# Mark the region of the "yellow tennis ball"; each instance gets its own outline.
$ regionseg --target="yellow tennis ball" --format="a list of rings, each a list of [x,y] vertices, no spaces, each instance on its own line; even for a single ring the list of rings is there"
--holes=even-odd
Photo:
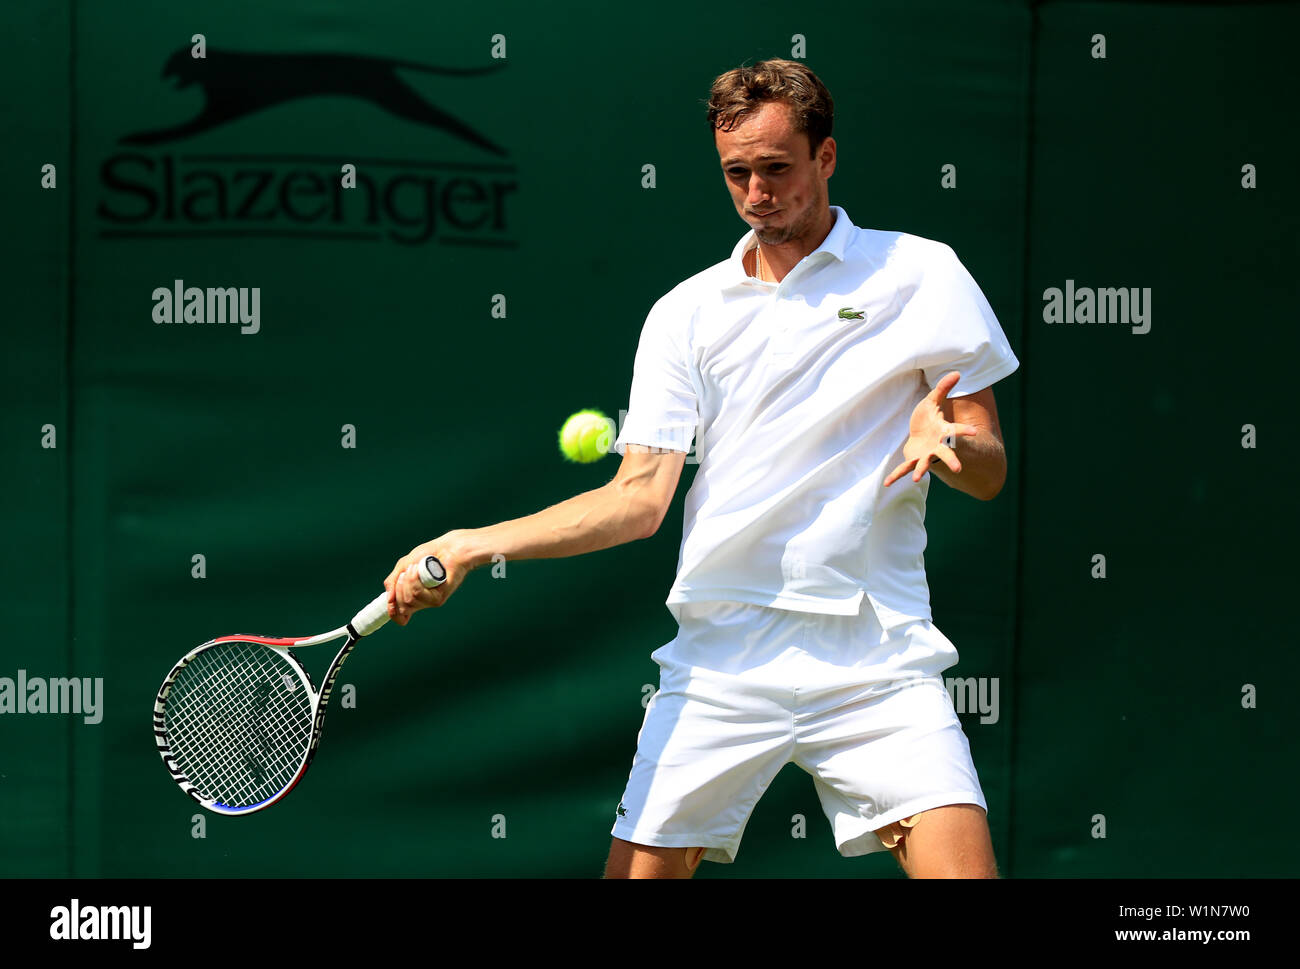
[[[590,463],[600,459],[609,451],[616,436],[614,422],[600,411],[593,409],[585,409],[571,415],[565,422],[559,433],[560,450],[566,459],[580,463]]]

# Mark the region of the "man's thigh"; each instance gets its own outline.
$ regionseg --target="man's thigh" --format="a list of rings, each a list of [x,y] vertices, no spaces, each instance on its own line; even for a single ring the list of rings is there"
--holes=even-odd
[[[985,810],[976,804],[956,804],[929,809],[910,818],[911,825],[898,822],[876,831],[909,878],[998,878]]]
[[[639,845],[613,837],[604,878],[691,878],[702,859],[705,848],[668,848]]]
[[[909,680],[882,691],[866,690],[843,697],[836,693],[811,697],[802,711],[796,762],[815,778],[816,789],[842,855],[852,857],[890,847],[891,841],[878,832],[903,824],[928,812],[951,805],[969,804],[984,808],[986,804],[966,739],[943,681],[935,675]]]

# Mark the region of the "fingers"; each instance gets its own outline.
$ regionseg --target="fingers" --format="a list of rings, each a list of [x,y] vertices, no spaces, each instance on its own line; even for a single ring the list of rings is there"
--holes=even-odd
[[[438,555],[433,542],[417,548],[398,562],[383,584],[388,593],[388,613],[391,620],[405,626],[415,612],[421,609],[441,607],[458,584],[460,579],[452,562],[444,555],[438,556],[447,570],[447,580],[432,588],[426,588],[420,578],[417,563],[429,554]]]
[[[396,581],[401,575],[409,567],[411,559],[410,554],[398,560],[396,564],[383,583],[384,587],[390,594],[390,604],[393,600],[393,593]]]
[[[895,468],[884,481],[884,486],[888,487],[895,481],[901,478],[916,465],[916,459],[904,462]]]
[[[952,447],[941,443],[934,449],[933,456],[939,457],[949,469],[956,473],[961,472],[961,464]]]
[[[928,396],[929,399],[935,402],[945,399],[948,393],[960,380],[960,371],[951,371],[943,376]]]
[[[384,581],[384,586],[388,594],[388,613],[391,620],[401,625],[405,625],[405,618],[399,611],[397,597],[397,581],[401,574],[401,563],[399,559],[399,566],[394,569]]]
[[[391,619],[401,625],[406,625],[413,611],[410,607],[410,598],[405,589],[405,580],[415,571],[412,567],[414,552],[399,560],[383,583],[388,593],[388,612]]]
[[[415,593],[411,586],[411,582],[414,576],[415,569],[409,565],[398,573],[393,583],[393,587],[390,593],[389,608],[390,617],[400,625],[405,625],[417,609],[423,607],[418,601]],[[420,585],[417,580],[416,585]]]
[[[961,469],[961,464],[955,453],[954,447],[958,436],[973,437],[978,436],[982,430],[978,427],[967,424],[948,424],[944,439],[951,442],[951,444],[939,443],[932,454],[941,458],[948,467],[955,473],[959,473]]]
[[[908,460],[894,468],[882,483],[887,488],[911,470],[914,482],[919,482],[926,472],[931,470],[933,459],[937,457],[954,473],[960,473],[962,466],[954,450],[958,437],[975,437],[981,434],[982,428],[971,424],[943,423],[941,440],[935,443],[929,451],[916,458]],[[946,381],[949,387],[956,383],[960,375],[955,371],[942,378],[934,393],[942,392]],[[915,445],[922,446],[919,439],[930,436],[929,432],[910,437],[905,448]]]
[[[445,584],[431,589],[425,587],[420,580],[416,569],[412,568],[399,582],[399,610],[408,617],[421,609],[441,607],[449,594]]]
[[[888,484],[909,470],[913,471],[912,478],[914,482],[919,482],[924,475],[931,470],[936,458],[942,461],[955,472],[960,471],[960,464],[952,448],[940,441],[934,445],[932,449],[924,453],[920,457],[912,459],[899,466],[891,475]],[[950,435],[945,437],[952,439],[955,445],[955,437]],[[950,425],[955,428],[959,425]]]
[[[398,561],[383,583],[385,589],[388,593],[388,611],[390,618],[404,625],[404,620],[400,619],[397,610],[397,593],[398,581],[409,566],[410,555],[398,560]]]

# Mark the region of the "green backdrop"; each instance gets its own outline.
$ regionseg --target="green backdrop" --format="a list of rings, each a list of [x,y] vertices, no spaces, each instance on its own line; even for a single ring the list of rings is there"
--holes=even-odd
[[[682,279],[726,256],[741,234],[702,113],[713,76],[764,56],[802,56],[834,94],[839,162],[830,195],[859,225],[908,231],[951,244],[993,304],[1022,367],[995,387],[1012,473],[997,500],[983,504],[933,482],[927,521],[935,621],[961,650],[953,675],[998,683],[997,721],[964,714],[1002,870],[1010,876],[1290,875],[1300,851],[1274,830],[1295,799],[1292,689],[1300,672],[1285,607],[1297,580],[1288,499],[1297,466],[1288,423],[1297,280],[1293,51],[1298,5],[870,1],[806,8],[750,3],[744,16],[676,2],[610,12],[602,3],[417,9],[400,3],[48,1],[6,7],[3,58],[6,339],[0,440],[5,460],[0,675],[102,677],[103,721],[54,714],[0,715],[0,875],[598,875],[655,667],[648,657],[675,629],[666,608],[690,469],[659,535],[606,553],[474,573],[447,608],[366,641],[344,671],[356,707],[333,706],[319,760],[284,805],[242,820],[205,816],[170,782],[151,743],[151,702],[168,665],[193,644],[232,631],[307,635],[337,623],[374,595],[397,557],[440,532],[524,515],[609,479],[614,460],[581,468],[558,460],[554,431],[571,410],[625,408],[638,332],[652,302]],[[758,805],[734,866],[705,866],[705,876],[900,876],[888,855],[839,859],[809,778],[789,765]],[[1044,292],[1075,285],[1151,289],[1151,329],[1044,322]],[[153,322],[153,291],[184,285],[259,289],[261,328]],[[498,69],[466,77],[434,74],[394,63]],[[210,57],[163,70],[202,33]],[[346,163],[358,166],[355,194],[332,189]],[[455,117],[473,136],[433,123],[435,110]]]

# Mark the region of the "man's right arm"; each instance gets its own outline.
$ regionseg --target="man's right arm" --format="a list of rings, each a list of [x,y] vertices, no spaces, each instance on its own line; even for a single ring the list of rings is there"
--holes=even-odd
[[[606,484],[528,516],[480,528],[454,530],[416,548],[397,563],[384,584],[389,593],[389,616],[403,626],[416,609],[442,605],[471,570],[500,559],[513,560],[568,557],[607,548],[653,535],[660,526],[675,493],[684,463],[686,452],[654,449],[629,443],[615,478]],[[447,570],[447,581],[433,589],[423,589],[413,570],[404,577],[407,567],[427,555],[436,555]]]

